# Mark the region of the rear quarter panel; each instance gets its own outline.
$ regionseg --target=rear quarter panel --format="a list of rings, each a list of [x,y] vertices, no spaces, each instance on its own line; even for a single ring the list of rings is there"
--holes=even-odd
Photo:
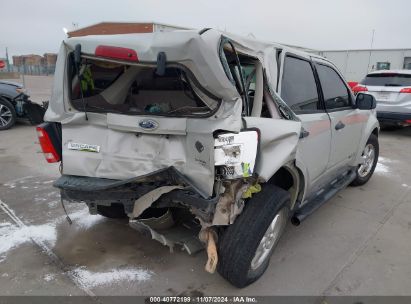
[[[248,128],[258,128],[260,131],[260,144],[255,171],[264,181],[268,181],[278,170],[280,168],[288,162],[295,159],[298,142],[301,129],[301,122],[292,120],[252,117],[244,117]]]

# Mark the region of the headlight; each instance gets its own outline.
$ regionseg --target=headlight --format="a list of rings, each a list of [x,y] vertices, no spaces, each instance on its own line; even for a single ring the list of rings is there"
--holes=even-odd
[[[25,93],[28,91],[24,88],[16,88],[16,92],[19,93]]]

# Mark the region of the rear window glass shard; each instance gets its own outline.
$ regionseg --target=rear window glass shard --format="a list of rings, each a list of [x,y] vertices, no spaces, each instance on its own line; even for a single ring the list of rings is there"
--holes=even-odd
[[[80,69],[80,79],[72,67],[70,76],[71,82],[71,100],[73,107],[80,111],[84,111],[85,107],[88,112],[100,112],[105,113],[110,112],[134,115],[194,116],[207,116],[212,115],[219,105],[220,101],[204,93],[204,89],[198,87],[198,83],[186,69],[178,66],[166,67],[164,75],[156,74],[156,66],[129,65],[89,59],[83,59]],[[84,102],[80,93],[83,92]]]

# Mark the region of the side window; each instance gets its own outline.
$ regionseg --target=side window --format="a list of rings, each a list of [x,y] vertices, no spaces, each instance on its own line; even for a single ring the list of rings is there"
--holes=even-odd
[[[287,56],[285,59],[284,69],[281,88],[281,96],[283,99],[297,114],[300,113],[316,111],[319,109],[318,104],[318,96],[317,87],[312,68],[310,62],[305,60]]]
[[[335,70],[330,67],[320,64],[316,65],[318,75],[320,80],[325,102],[326,109],[335,109],[349,107],[351,106],[351,103],[349,91],[340,77]]]
[[[376,67],[377,70],[389,70],[390,68],[390,62],[377,62]]]

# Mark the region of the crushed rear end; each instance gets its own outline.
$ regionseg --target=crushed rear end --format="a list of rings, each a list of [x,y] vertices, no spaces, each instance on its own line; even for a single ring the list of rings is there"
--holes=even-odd
[[[241,117],[242,100],[235,88],[226,76],[217,53],[221,37],[213,33],[201,37],[197,32],[183,31],[182,32],[73,38],[63,43],[58,59],[52,100],[46,115],[46,121],[61,124],[61,143],[62,177],[54,183],[61,191],[62,200],[87,203],[91,214],[105,214],[108,208],[116,210],[115,215],[126,215],[130,217],[132,226],[139,229],[147,228],[154,239],[160,239],[147,222],[136,224],[136,220],[151,218],[157,219],[150,210],[157,209],[156,215],[162,217],[167,216],[170,209],[175,222],[185,218],[183,225],[199,232],[202,223],[211,223],[222,186],[217,176],[252,176],[257,146],[257,131],[250,131],[237,136],[242,126]],[[244,147],[244,140],[251,139],[255,141],[249,160],[238,157]],[[200,248],[195,241],[182,244],[190,253]],[[215,152],[222,151],[228,146],[227,154],[219,152],[216,165]],[[188,211],[189,215],[180,213],[182,209]],[[172,246],[172,242],[162,242]]]
[[[61,177],[53,184],[60,189],[63,201],[87,203],[91,214],[100,214],[110,217],[130,217],[130,226],[173,248],[180,244],[189,254],[198,251],[206,244],[209,259],[206,270],[213,272],[217,262],[215,243],[218,229],[233,223],[243,209],[245,200],[262,189],[258,183],[268,181],[281,166],[294,160],[301,129],[301,123],[267,84],[277,74],[276,55],[271,45],[243,40],[235,44],[243,52],[242,59],[247,67],[242,70],[234,44],[217,31],[210,30],[205,32],[187,31],[160,33],[71,38],[62,44],[57,62],[53,95],[45,118],[48,123],[59,125],[56,137],[60,136],[61,153],[54,152],[52,140],[45,135],[44,142],[52,161],[61,161]],[[248,71],[248,86],[256,93],[251,98],[245,88],[242,74]]]

